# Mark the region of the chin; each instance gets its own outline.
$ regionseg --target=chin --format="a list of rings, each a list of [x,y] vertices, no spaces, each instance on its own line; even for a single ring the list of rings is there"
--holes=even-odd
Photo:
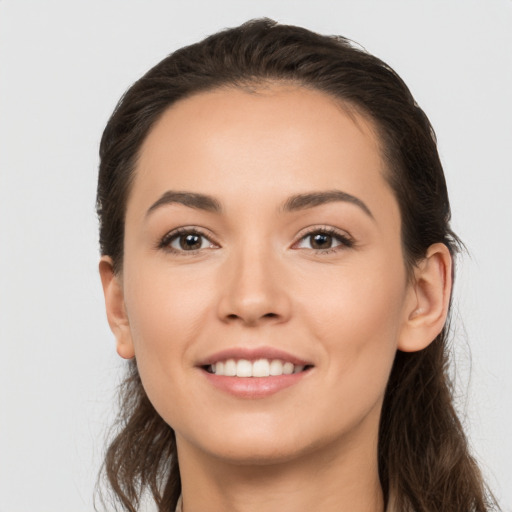
[[[235,428],[227,429],[220,429],[198,432],[195,443],[188,436],[188,442],[196,445],[202,453],[225,463],[243,466],[267,466],[283,464],[311,455],[321,449],[323,445],[328,445],[332,440],[325,435],[304,432],[304,428],[295,430],[288,425],[275,424],[264,428],[260,425],[255,428],[255,422],[246,423],[238,424]],[[217,436],[216,432],[223,432]]]

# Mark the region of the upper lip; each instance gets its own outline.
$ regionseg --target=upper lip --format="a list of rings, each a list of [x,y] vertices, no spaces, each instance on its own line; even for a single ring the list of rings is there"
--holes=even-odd
[[[222,350],[208,356],[199,362],[197,366],[206,366],[214,364],[220,361],[225,361],[229,359],[233,359],[238,360],[243,359],[251,361],[255,361],[259,359],[280,360],[293,363],[295,365],[304,365],[302,366],[312,365],[311,361],[308,361],[282,350],[272,347],[233,347]]]

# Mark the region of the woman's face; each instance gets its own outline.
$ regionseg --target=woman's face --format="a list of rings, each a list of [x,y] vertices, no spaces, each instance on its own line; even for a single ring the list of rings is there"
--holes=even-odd
[[[326,94],[303,88],[277,85],[250,92],[233,88],[202,93],[176,103],[164,113],[143,144],[127,206],[123,270],[120,280],[126,324],[118,336],[118,350],[125,358],[135,355],[144,387],[156,410],[175,431],[180,455],[191,451],[231,461],[255,463],[285,460],[325,448],[342,452],[352,446],[375,447],[382,399],[395,354],[415,297],[407,282],[400,237],[400,216],[397,202],[384,177],[385,170],[373,126],[364,117],[347,111]]]

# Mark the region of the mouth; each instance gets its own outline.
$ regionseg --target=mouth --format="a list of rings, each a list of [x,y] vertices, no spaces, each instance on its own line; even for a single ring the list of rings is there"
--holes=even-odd
[[[229,358],[230,359],[219,360],[213,363],[201,366],[205,371],[211,374],[219,376],[247,378],[255,378],[276,377],[286,375],[290,375],[304,372],[313,367],[309,364],[294,364],[293,362],[281,359],[273,359],[261,358],[254,360],[239,358],[241,359]]]
[[[249,347],[238,346],[223,350],[211,355],[199,362],[198,367],[202,372],[208,383],[219,390],[241,399],[260,399],[269,397],[287,388],[293,387],[303,380],[307,380],[314,366],[312,362],[271,346]]]

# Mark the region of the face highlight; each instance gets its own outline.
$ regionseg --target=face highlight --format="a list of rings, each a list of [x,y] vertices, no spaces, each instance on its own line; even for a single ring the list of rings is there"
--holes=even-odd
[[[126,357],[135,355],[145,390],[157,411],[175,431],[180,455],[193,452],[237,463],[291,460],[328,447],[343,453],[355,444],[374,450],[382,399],[395,354],[416,298],[407,280],[400,240],[400,216],[397,202],[384,177],[385,170],[372,124],[358,114],[349,114],[326,94],[302,88],[276,86],[252,93],[230,88],[198,94],[175,104],[164,113],[143,144],[127,206],[123,269],[119,278],[123,313],[127,320],[116,333],[120,353]]]

